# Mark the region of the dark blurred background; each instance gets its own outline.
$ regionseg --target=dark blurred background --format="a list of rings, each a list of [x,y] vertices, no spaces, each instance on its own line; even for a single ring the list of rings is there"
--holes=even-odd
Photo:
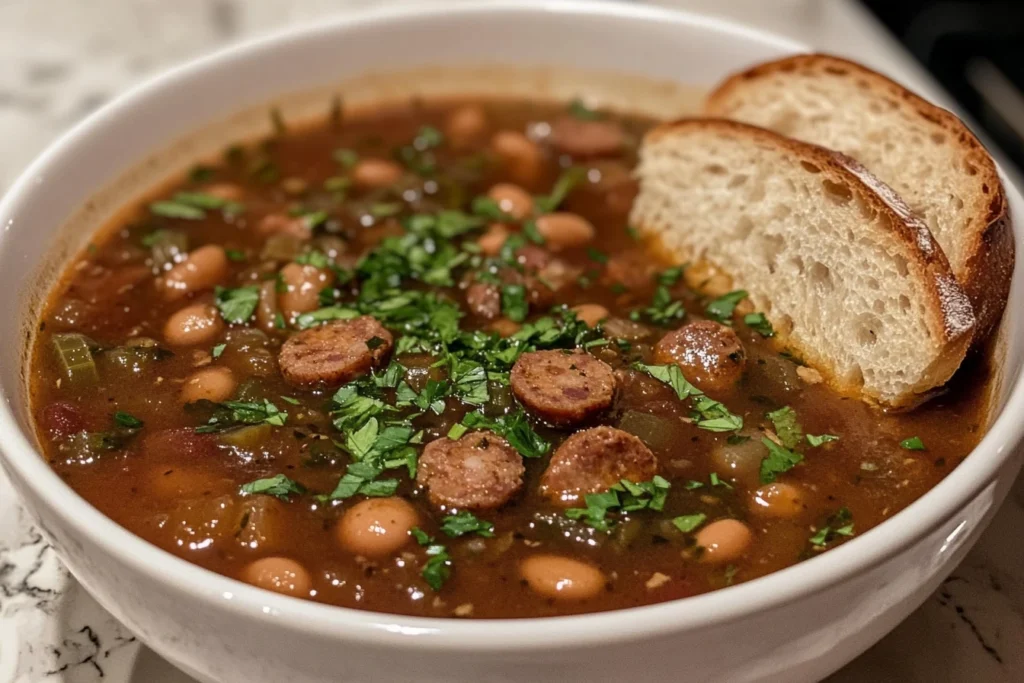
[[[985,128],[990,137],[1020,168],[1024,168],[1024,0],[980,0],[976,1],[930,0],[862,0],[919,61],[923,63],[974,119]]]

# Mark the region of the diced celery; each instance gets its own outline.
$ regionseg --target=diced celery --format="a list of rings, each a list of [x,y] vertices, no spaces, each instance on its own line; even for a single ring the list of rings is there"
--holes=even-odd
[[[93,358],[90,340],[82,334],[75,333],[55,334],[52,339],[59,360],[65,373],[72,384],[77,385],[85,385],[96,383],[99,378],[95,362]]]

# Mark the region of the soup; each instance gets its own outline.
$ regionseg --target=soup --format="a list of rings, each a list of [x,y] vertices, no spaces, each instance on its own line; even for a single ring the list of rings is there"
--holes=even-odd
[[[935,485],[967,455],[981,436],[988,367],[985,354],[973,357],[943,394],[913,412],[890,415],[836,394],[776,340],[767,319],[725,277],[704,266],[668,263],[629,226],[636,147],[652,121],[570,104],[468,99],[408,102],[349,117],[336,105],[327,120],[296,127],[272,112],[276,132],[267,139],[240,144],[120,214],[67,269],[41,315],[32,356],[32,407],[45,455],[60,477],[103,513],[149,542],[203,567],[281,593],[341,606],[419,616],[536,617],[617,609],[682,598],[751,580],[827,551],[883,522]]]

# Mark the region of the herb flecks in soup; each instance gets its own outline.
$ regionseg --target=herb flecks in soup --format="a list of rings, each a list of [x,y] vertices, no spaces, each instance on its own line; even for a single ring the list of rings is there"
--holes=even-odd
[[[830,393],[816,373],[775,345],[771,325],[725,279],[701,267],[664,263],[636,237],[626,220],[636,188],[631,172],[639,138],[651,122],[587,109],[507,100],[399,105],[306,128],[279,122],[271,139],[229,148],[219,162],[198,166],[178,187],[138,205],[130,219],[109,227],[70,268],[42,315],[33,356],[33,407],[45,453],[60,476],[108,516],[154,544],[204,567],[282,593],[350,607],[429,616],[526,617],[606,610],[676,599],[750,580],[830,549],[882,522],[925,492],[958,464],[980,437],[985,366],[976,359],[942,397],[911,413],[888,415]]]

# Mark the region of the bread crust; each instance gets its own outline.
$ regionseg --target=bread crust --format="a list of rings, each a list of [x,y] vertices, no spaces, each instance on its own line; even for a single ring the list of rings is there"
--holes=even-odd
[[[885,76],[858,63],[828,54],[811,53],[795,55],[760,64],[726,78],[707,98],[704,112],[711,116],[728,118],[730,111],[728,105],[736,91],[752,81],[780,73],[825,74],[829,76],[854,79],[866,89],[893,98],[914,112],[930,125],[955,139],[962,150],[965,161],[978,170],[982,191],[989,199],[986,214],[973,221],[970,234],[964,236],[967,258],[953,270],[972,303],[977,321],[973,343],[980,346],[998,326],[1008,297],[1015,258],[1015,252],[1007,199],[995,162],[980,141],[956,115],[927,101]]]
[[[925,281],[929,297],[927,323],[934,339],[941,340],[941,349],[918,383],[902,396],[889,399],[871,393],[862,385],[853,385],[840,378],[817,350],[793,344],[785,333],[777,329],[778,342],[790,347],[812,366],[819,370],[833,388],[842,393],[891,408],[905,408],[918,404],[929,392],[945,383],[959,367],[974,337],[976,321],[971,302],[954,275],[945,254],[924,222],[892,190],[849,156],[808,143],[789,138],[762,128],[726,119],[690,118],[659,125],[645,136],[644,146],[654,145],[665,138],[694,131],[716,135],[746,138],[754,144],[775,147],[786,152],[799,162],[814,165],[832,181],[852,188],[874,210],[885,216],[892,232],[896,237],[903,256]],[[647,235],[658,238],[658,228],[644,224],[642,217],[635,216],[638,227]],[[714,265],[729,274],[729,266],[709,260]],[[675,258],[687,258],[693,255],[676,253]],[[767,316],[775,324],[776,310]]]

